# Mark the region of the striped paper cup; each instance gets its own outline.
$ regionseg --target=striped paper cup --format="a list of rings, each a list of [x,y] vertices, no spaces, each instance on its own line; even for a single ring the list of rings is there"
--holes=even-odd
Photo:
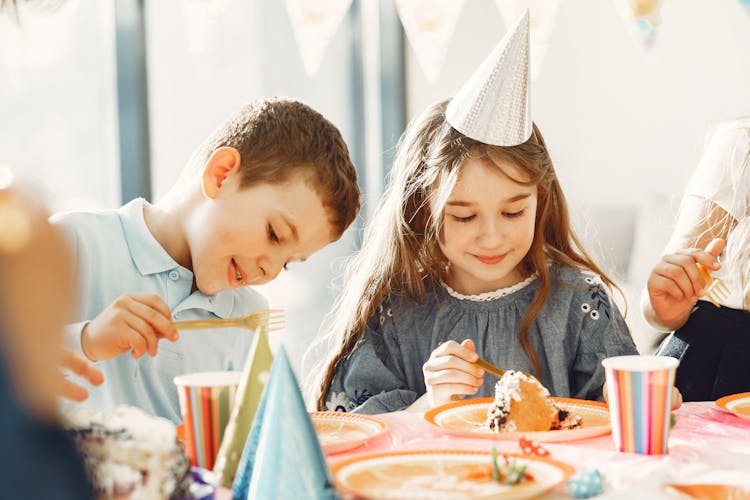
[[[675,374],[679,361],[675,358],[659,356],[640,356],[635,355],[606,358],[602,362],[606,375],[608,403],[610,412],[613,440],[618,451],[652,455],[668,453],[667,445],[670,422],[672,388],[674,384]]]
[[[212,470],[235,400],[236,391],[243,373],[235,370],[225,372],[204,372],[181,375],[174,378],[174,382],[177,387],[184,426],[184,443],[191,465]]]

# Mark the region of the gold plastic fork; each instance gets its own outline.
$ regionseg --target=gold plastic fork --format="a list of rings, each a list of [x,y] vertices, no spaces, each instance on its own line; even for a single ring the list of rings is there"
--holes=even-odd
[[[720,278],[716,278],[711,275],[704,265],[700,263],[696,263],[698,269],[708,286],[705,291],[704,295],[715,307],[720,307],[718,302],[728,297],[730,293],[728,286]]]
[[[242,317],[232,318],[220,318],[201,320],[189,320],[173,322],[172,324],[176,329],[181,330],[212,329],[218,328],[235,327],[243,328],[254,331],[263,328],[267,332],[275,331],[283,329],[284,325],[284,311],[277,309],[269,309],[267,310],[259,310]]]
[[[490,363],[486,361],[479,357],[474,363],[480,367],[485,371],[493,375],[499,379],[503,377],[505,371]]]
[[[498,367],[479,357],[474,363],[485,371],[491,374],[499,379],[503,377],[506,371],[501,369]],[[527,376],[536,379],[534,376],[526,372],[520,372]]]

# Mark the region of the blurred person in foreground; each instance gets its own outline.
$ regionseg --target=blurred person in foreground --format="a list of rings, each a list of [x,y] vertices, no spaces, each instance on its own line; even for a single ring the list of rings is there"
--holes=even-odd
[[[63,328],[73,309],[73,277],[70,251],[62,235],[47,221],[48,213],[29,189],[14,182],[12,170],[0,164],[0,441],[5,451],[0,456],[0,498],[67,499],[83,500],[94,497],[86,476],[83,461],[61,425],[57,407],[57,395],[80,402],[87,397],[87,391],[65,377],[62,367],[96,385],[103,383],[101,372],[86,360],[62,347]]]

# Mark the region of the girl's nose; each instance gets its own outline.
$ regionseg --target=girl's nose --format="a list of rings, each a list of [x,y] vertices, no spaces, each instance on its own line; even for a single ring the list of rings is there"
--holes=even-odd
[[[498,247],[502,241],[503,237],[502,232],[502,226],[499,221],[492,218],[487,218],[481,228],[481,233],[478,239],[480,245],[484,248],[493,249]]]

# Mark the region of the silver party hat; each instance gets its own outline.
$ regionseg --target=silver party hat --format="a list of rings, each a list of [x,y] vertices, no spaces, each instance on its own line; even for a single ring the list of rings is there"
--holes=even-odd
[[[529,13],[527,9],[519,20],[452,99],[446,110],[447,121],[458,131],[471,138],[487,144],[499,146],[511,146],[523,143],[532,135],[532,122],[530,108],[529,81]]]

